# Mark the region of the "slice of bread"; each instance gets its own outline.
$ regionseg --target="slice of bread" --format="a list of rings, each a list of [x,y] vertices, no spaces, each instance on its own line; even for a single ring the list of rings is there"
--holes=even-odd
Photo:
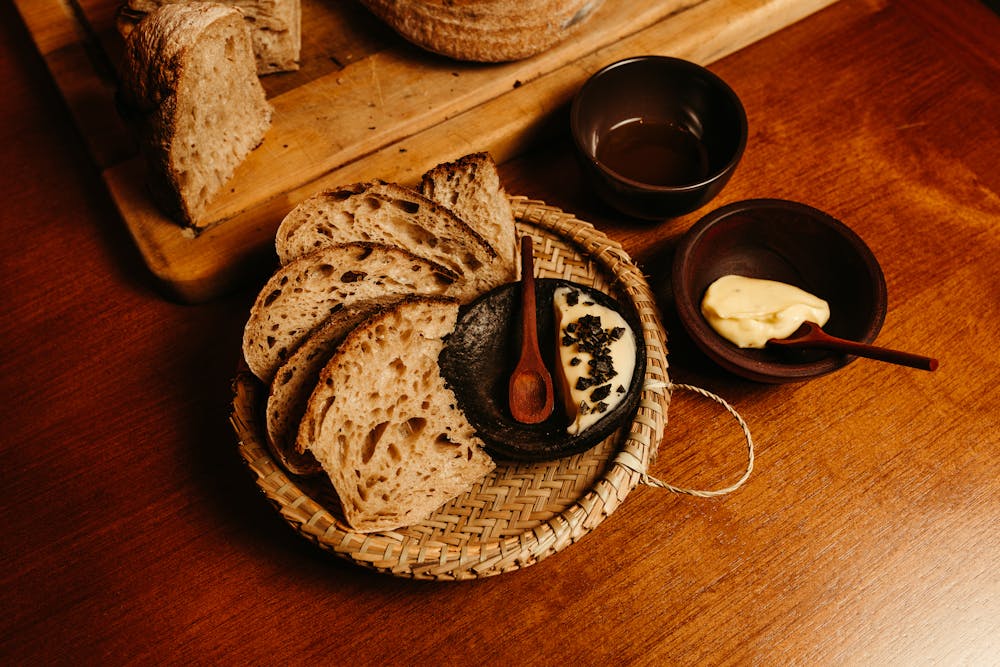
[[[423,175],[420,190],[425,196],[449,209],[476,231],[496,250],[500,260],[508,265],[510,273],[515,281],[519,272],[519,264],[514,215],[510,203],[502,186],[495,161],[487,151],[463,156],[455,161],[441,164],[433,168]]]
[[[437,359],[444,345],[443,338],[454,329],[459,307],[454,300],[412,297],[370,319],[347,336],[324,369],[311,396],[298,435],[299,446],[309,449],[327,472],[341,501],[346,521],[357,532],[389,531],[421,521],[443,504],[469,489],[495,467],[441,375]]]
[[[188,226],[203,227],[207,222],[203,218],[209,203],[221,191],[238,166],[262,140],[271,122],[272,111],[257,77],[248,29],[240,11],[216,3],[168,4],[148,14],[126,39],[118,99],[124,117],[135,130],[147,164],[152,192],[168,214]]]
[[[321,246],[353,240],[360,240],[399,245],[418,255],[447,267],[471,283],[474,292],[481,293],[514,279],[508,263],[497,261],[498,253],[473,229],[449,210],[415,191],[396,184],[374,181],[326,191],[307,199],[294,208],[284,219],[277,230],[275,244],[278,257],[283,263]]]
[[[215,0],[220,4],[236,7],[242,12],[251,32],[252,47],[255,57],[257,74],[261,76],[277,72],[298,70],[301,47],[301,0]],[[144,16],[164,5],[185,2],[190,0],[128,0],[120,9],[115,21],[119,33],[126,37]]]
[[[372,298],[408,294],[447,295],[460,290],[454,275],[447,269],[398,247],[369,243],[348,243],[321,248],[282,267],[268,280],[258,295],[252,308],[243,334],[243,353],[249,369],[266,384],[270,382],[279,366],[314,329],[339,310]]]
[[[290,472],[300,475],[308,475],[323,471],[309,450],[299,451],[295,443],[298,426],[304,413],[309,396],[316,384],[321,370],[349,332],[382,309],[399,301],[403,297],[380,297],[367,301],[361,301],[340,309],[309,334],[277,370],[271,383],[265,411],[266,430],[272,451]]]

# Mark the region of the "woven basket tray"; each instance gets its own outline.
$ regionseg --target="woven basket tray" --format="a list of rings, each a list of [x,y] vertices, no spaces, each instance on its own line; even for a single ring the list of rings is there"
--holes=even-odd
[[[638,484],[654,457],[666,424],[669,402],[666,338],[655,302],[646,280],[621,247],[591,225],[541,203],[514,196],[512,203],[520,232],[535,237],[535,273],[540,277],[562,278],[610,292],[633,304],[640,319],[647,358],[645,384],[634,421],[586,452],[552,461],[525,463],[502,463],[473,489],[444,505],[422,523],[391,532],[366,534],[354,532],[344,523],[333,487],[324,477],[304,478],[286,474],[267,449],[262,420],[266,389],[250,373],[241,373],[234,382],[235,395],[231,420],[239,440],[239,449],[268,499],[298,532],[322,548],[367,567],[398,576],[437,580],[468,580],[524,568],[558,552],[587,534],[609,516]]]

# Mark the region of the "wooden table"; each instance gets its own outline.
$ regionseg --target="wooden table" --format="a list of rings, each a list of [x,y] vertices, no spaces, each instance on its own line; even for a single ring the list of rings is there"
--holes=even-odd
[[[1000,375],[1000,84],[999,17],[974,0],[844,1],[711,65],[743,98],[752,128],[747,153],[731,184],[709,208],[752,196],[792,198],[828,211],[860,232],[883,264],[890,305],[879,343],[940,357],[940,370],[928,373],[860,360],[834,375],[795,385],[765,386],[726,376],[698,354],[668,309],[670,250],[703,211],[650,227],[626,221],[603,209],[585,189],[558,121],[550,141],[501,166],[506,187],[591,219],[637,258],[663,301],[673,380],[703,386],[727,398],[750,424],[757,446],[757,469],[735,494],[707,500],[640,486],[617,512],[579,543],[529,569],[472,583],[423,584],[372,573],[333,558],[295,535],[259,494],[238,456],[226,416],[242,325],[256,285],[202,305],[175,305],[155,289],[14,9],[0,6],[0,75],[7,86],[0,110],[3,220],[2,327],[3,574],[0,661],[5,664],[233,663],[243,664],[614,664],[997,664],[1000,660],[1000,413],[996,404]],[[744,466],[741,433],[715,404],[677,393],[653,475],[683,486],[714,487],[730,482]]]

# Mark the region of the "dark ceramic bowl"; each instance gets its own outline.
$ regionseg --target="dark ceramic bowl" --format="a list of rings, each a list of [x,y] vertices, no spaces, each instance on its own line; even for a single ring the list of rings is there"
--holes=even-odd
[[[887,307],[886,285],[879,263],[862,239],[843,223],[818,210],[799,203],[773,199],[760,199],[732,203],[705,216],[686,233],[676,251],[672,272],[673,293],[679,318],[696,345],[724,369],[751,380],[774,383],[800,381],[835,371],[855,358],[839,353],[814,350],[742,349],[717,334],[700,312],[701,301],[708,286],[723,275],[732,274],[779,281],[795,285],[829,302],[831,316],[823,329],[834,336],[872,344],[882,327]]]
[[[571,131],[587,176],[600,197],[622,213],[641,219],[660,220],[688,213],[706,204],[719,193],[735,171],[746,145],[748,131],[745,110],[735,92],[715,74],[695,63],[671,57],[646,56],[627,59],[608,65],[589,78],[577,93],[571,107]],[[640,124],[646,126],[644,135],[623,136],[625,126],[635,131]]]

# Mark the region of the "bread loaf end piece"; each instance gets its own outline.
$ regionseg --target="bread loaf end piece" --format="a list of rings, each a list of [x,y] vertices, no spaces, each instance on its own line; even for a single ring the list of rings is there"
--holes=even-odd
[[[236,9],[213,3],[196,2],[187,4],[170,4],[156,9],[139,22],[126,41],[118,99],[124,117],[134,129],[146,161],[152,192],[166,212],[179,222],[192,227],[206,227],[205,213],[212,200],[221,192],[238,167],[261,141],[270,125],[272,112],[258,79],[248,29],[241,13]]]
[[[320,375],[319,383],[311,396],[298,433],[299,445],[309,449],[327,472],[341,500],[346,521],[356,532],[390,531],[422,521],[444,503],[469,490],[495,467],[440,373],[437,359],[444,345],[444,337],[454,329],[459,307],[455,300],[414,296],[375,316],[349,334]]]

